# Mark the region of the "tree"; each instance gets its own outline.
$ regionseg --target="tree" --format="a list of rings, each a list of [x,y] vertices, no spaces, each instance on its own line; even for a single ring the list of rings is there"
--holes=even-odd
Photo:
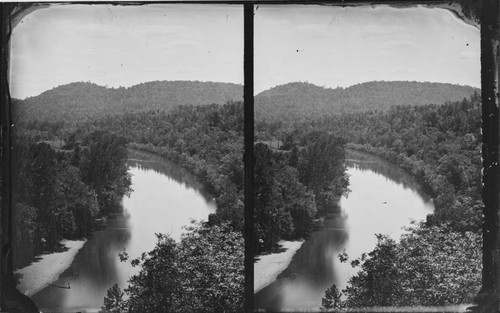
[[[175,312],[180,309],[180,286],[181,280],[179,267],[177,246],[174,240],[166,235],[157,234],[157,243],[154,249],[147,253],[143,253],[140,258],[132,261],[132,265],[139,265],[141,268],[139,273],[131,277],[129,281],[129,286],[124,290],[129,295],[128,304],[130,311],[138,311],[146,313],[161,312]]]
[[[55,156],[55,152],[47,143],[41,143],[30,147],[30,163],[27,170],[30,176],[30,181],[32,188],[29,201],[37,211],[37,222],[38,226],[35,232],[35,238],[36,242],[35,246],[40,251],[45,241],[49,246],[53,246],[57,241],[57,234],[53,234],[53,231],[56,227],[57,223],[56,219],[57,217],[56,212],[59,208],[56,206],[58,189],[57,188],[57,165]]]
[[[260,143],[255,145],[255,167],[254,172],[255,182],[254,186],[255,202],[255,217],[256,239],[255,241],[257,253],[264,251],[269,251],[274,248],[283,235],[290,234],[293,230],[292,218],[290,212],[285,210],[285,206],[282,200],[277,179],[277,169],[274,155],[270,148],[264,144]]]
[[[293,224],[293,233],[282,233],[283,238],[288,239],[305,238],[312,228],[312,220],[314,219],[317,212],[315,197],[312,191],[307,189],[303,184],[299,182],[297,169],[289,165],[285,165],[280,167],[276,174],[276,178],[280,195],[280,201],[284,206],[284,210],[290,213]]]
[[[126,302],[127,301],[123,300],[124,293],[119,287],[116,282],[111,288],[107,290],[107,294],[104,298],[104,303],[101,308],[100,313],[117,313],[126,312]]]
[[[350,278],[348,285],[343,292],[347,295],[346,305],[350,307],[381,306],[388,306],[395,305],[397,300],[401,297],[400,270],[398,264],[397,246],[395,241],[388,236],[377,234],[376,236],[378,241],[374,250],[367,255],[370,256],[361,263],[361,271],[356,275]]]
[[[179,252],[178,257],[180,265],[182,291],[181,302],[182,312],[198,312],[202,313],[217,312],[242,312],[244,295],[244,243],[242,235],[231,228],[228,224],[224,224],[208,227],[197,222],[186,228],[188,232],[184,234],[179,245]]]
[[[139,259],[133,260],[131,264],[140,266],[140,272],[129,279],[129,286],[125,291],[129,297],[128,304],[130,310],[147,313],[152,312],[198,312],[202,313],[217,312],[243,312],[244,286],[244,243],[242,235],[234,230],[226,223],[210,226],[200,223],[194,223],[190,226],[185,228],[189,231],[182,236],[179,244],[167,235],[158,234],[158,243],[152,251],[143,254]]]
[[[124,139],[105,131],[97,131],[90,134],[84,141],[86,147],[82,152],[80,158],[80,168],[82,175],[82,180],[91,188],[96,192],[99,206],[102,210],[109,210],[115,206],[123,195],[128,195],[131,191],[131,179],[126,167],[127,152]]]
[[[14,236],[14,247],[13,252],[14,264],[19,267],[26,265],[33,256],[34,253],[33,248],[34,236],[37,226],[37,210],[31,206],[21,203],[16,203],[15,205],[13,226]]]
[[[13,203],[17,209],[14,216],[16,222],[15,229],[16,265],[20,266],[30,262],[32,257],[46,249],[52,249],[58,246],[61,239],[72,239],[84,237],[90,233],[94,219],[100,213],[96,188],[101,191],[101,195],[113,195],[114,200],[118,195],[129,192],[130,180],[126,165],[126,150],[123,143],[105,134],[94,136],[93,144],[86,141],[85,153],[81,153],[80,142],[75,137],[70,145],[74,150],[56,149],[46,142],[36,142],[24,135],[17,136],[13,151],[15,155],[12,167],[16,174],[13,181]],[[89,179],[84,182],[81,167],[88,176],[90,167],[103,165],[98,162],[113,166],[108,166],[109,172],[104,168],[99,168],[98,174],[106,175],[97,177],[97,173],[94,178],[98,178],[98,183]],[[115,143],[108,146],[102,160],[97,153],[100,149],[92,148],[98,146],[102,138]],[[95,162],[89,162],[89,155]],[[89,149],[95,152],[93,156]]]
[[[66,229],[64,234],[65,238],[78,237],[84,237],[90,234],[92,222],[99,212],[96,193],[88,188],[81,180],[80,170],[76,167],[72,165],[67,165],[64,170],[59,172],[58,176],[60,183],[60,188],[63,194],[61,201],[61,206],[65,207],[69,215],[70,213],[73,220],[73,227],[70,229]]]
[[[344,171],[343,162],[345,155],[344,149],[345,141],[344,139],[336,137],[325,132],[316,131],[310,133],[304,138],[305,142],[305,147],[302,152],[298,162],[298,166],[300,181],[314,192],[319,211],[324,211],[333,206],[337,197],[347,193],[348,181]]]
[[[348,285],[343,292],[346,296],[346,305],[350,307],[419,305],[430,306],[435,306],[470,303],[481,286],[481,235],[470,232],[461,233],[453,231],[452,227],[445,225],[431,226],[421,223],[409,227],[398,243],[386,236],[378,235],[378,242],[374,250],[366,257],[356,261],[360,266],[360,271],[348,281]]]
[[[332,284],[330,288],[329,288],[325,291],[325,295],[322,299],[322,306],[323,308],[328,310],[333,309],[339,309],[343,307],[343,305],[341,299],[342,293],[340,292],[335,284]]]

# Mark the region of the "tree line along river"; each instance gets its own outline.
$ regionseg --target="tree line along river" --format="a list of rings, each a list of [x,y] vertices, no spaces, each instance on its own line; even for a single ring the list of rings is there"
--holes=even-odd
[[[335,283],[340,290],[346,287],[348,279],[357,272],[349,263],[341,263],[337,255],[345,251],[351,260],[360,257],[362,253],[370,251],[376,246],[376,233],[387,234],[397,240],[403,232],[402,226],[409,225],[411,219],[422,220],[435,209],[432,201],[419,184],[402,169],[378,157],[365,153],[348,150],[346,158],[347,171],[349,175],[351,193],[338,202],[340,214],[328,216],[324,222],[324,227],[312,233],[297,252],[286,270],[279,275],[277,280],[261,290],[255,296],[255,307],[260,309],[279,310],[311,310],[318,311],[326,289]]]
[[[185,170],[177,165],[153,154],[130,150],[128,162],[132,176],[132,195],[122,199],[123,212],[109,217],[106,228],[94,232],[76,256],[72,264],[52,285],[72,287],[70,289],[56,288],[49,286],[31,297],[42,310],[56,312],[97,312],[102,304],[106,291],[116,282],[122,289],[126,287],[128,278],[139,270],[128,263],[120,262],[117,254],[126,251],[132,259],[153,248],[156,242],[155,233],[166,233],[179,241],[183,226],[188,224],[191,219],[206,219],[216,208],[211,195],[204,191],[204,186]],[[255,295],[256,308],[279,310],[318,309],[325,290],[333,283],[344,289],[348,279],[356,271],[350,265],[339,261],[338,254],[345,250],[352,259],[358,257],[364,252],[368,252],[376,245],[375,233],[389,234],[396,240],[402,232],[402,227],[409,224],[410,219],[420,220],[433,211],[432,201],[412,178],[396,166],[379,158],[363,153],[349,151],[346,160],[347,170],[350,176],[350,195],[339,202],[340,214],[328,217],[320,230],[313,232],[297,252],[289,266],[275,281]]]
[[[98,312],[103,303],[106,292],[114,283],[118,283],[121,289],[127,288],[128,277],[138,272],[138,268],[132,267],[129,262],[120,262],[118,254],[124,251],[132,258],[138,257],[141,253],[152,250],[156,243],[155,233],[166,233],[178,241],[183,231],[182,226],[189,224],[191,219],[206,220],[209,214],[215,212],[215,204],[211,197],[189,172],[175,164],[153,154],[129,149],[128,169],[132,176],[132,194],[122,200],[123,212],[108,217],[105,229],[95,231],[76,256],[72,264],[52,285],[59,286],[70,286],[70,289],[47,287],[32,297],[41,310],[53,312]]]

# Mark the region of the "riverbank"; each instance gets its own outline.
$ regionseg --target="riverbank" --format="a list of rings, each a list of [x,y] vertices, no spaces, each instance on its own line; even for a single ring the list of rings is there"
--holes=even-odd
[[[60,274],[62,274],[72,263],[77,253],[83,246],[86,240],[62,240],[60,243],[64,245],[68,250],[61,252],[56,252],[39,256],[40,260],[34,262],[28,266],[15,271],[14,274],[18,275],[22,275],[18,281],[17,289],[22,293],[30,297],[43,289],[49,284],[57,280]]]
[[[283,240],[278,243],[281,248],[286,250],[283,252],[257,256],[254,265],[254,293],[256,293],[276,280],[277,276],[287,268],[296,252],[297,252],[305,241],[285,241]]]
[[[376,147],[369,144],[362,144],[348,143],[346,151],[351,151],[355,153],[360,153],[374,156],[392,164],[411,176],[416,182],[421,185],[423,190],[432,197],[440,193],[434,188],[432,183],[425,178],[425,172],[430,170],[422,168],[422,164],[423,160],[415,160],[409,157],[398,154],[393,151],[386,149],[387,148]],[[435,176],[435,172],[431,174],[427,174],[427,176]]]

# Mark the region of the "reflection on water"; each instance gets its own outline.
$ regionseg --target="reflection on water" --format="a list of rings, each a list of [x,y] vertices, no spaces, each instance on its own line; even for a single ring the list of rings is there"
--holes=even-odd
[[[215,205],[208,193],[198,191],[203,188],[188,172],[172,163],[151,154],[134,151],[129,151],[129,171],[132,175],[132,187],[134,191],[129,198],[125,197],[122,202],[123,212],[109,217],[106,229],[94,232],[77,255],[70,268],[65,271],[53,285],[66,286],[70,285],[71,289],[48,287],[31,297],[42,310],[56,312],[97,312],[102,305],[106,292],[114,283],[118,283],[123,290],[126,286],[129,277],[139,271],[128,263],[120,262],[117,254],[125,250],[133,259],[143,252],[151,250],[156,242],[155,233],[168,233],[176,240],[180,239],[183,225],[189,224],[190,219],[206,219],[209,213],[215,212]]]
[[[402,227],[409,224],[410,219],[420,220],[433,211],[433,204],[414,180],[406,173],[390,163],[370,155],[364,154],[362,159],[347,162],[351,193],[347,198],[340,199],[341,214],[325,219],[325,228],[312,233],[297,252],[289,266],[274,282],[255,295],[255,307],[273,310],[309,310],[318,311],[325,291],[333,282],[341,289],[345,288],[349,278],[357,272],[349,263],[340,263],[337,255],[345,249],[351,260],[360,257],[362,253],[371,251],[376,243],[375,233],[389,234],[397,240],[403,231]],[[348,158],[353,159],[351,154]]]
[[[402,185],[403,188],[407,188],[415,190],[419,195],[422,198],[427,201],[431,199],[430,198],[425,187],[419,183],[403,169],[386,160],[375,155],[355,150],[347,149],[346,152],[346,165],[349,167],[353,167],[363,171],[371,171],[380,174],[397,183]]]
[[[32,297],[42,310],[46,310],[66,312],[70,310],[75,312],[89,308],[95,307],[98,299],[102,302],[103,295],[105,295],[107,288],[116,282],[122,285],[126,284],[127,276],[119,274],[125,264],[120,264],[117,258],[117,254],[122,251],[124,247],[128,246],[131,238],[131,232],[128,226],[130,217],[125,210],[123,213],[108,220],[109,229],[94,232],[91,237],[80,250],[70,268],[67,269],[54,284],[58,286],[66,286],[70,285],[71,289],[64,289],[52,287],[47,287]]]
[[[206,186],[197,180],[190,172],[176,164],[156,155],[150,153],[137,150],[129,149],[128,152],[128,165],[132,167],[137,167],[141,169],[154,171],[159,174],[166,175],[173,180],[180,184],[182,184],[189,188],[197,190],[204,198],[208,200],[212,199],[210,193],[206,190]]]
[[[348,240],[348,234],[345,228],[346,216],[338,216],[338,217],[325,220],[325,228],[319,231],[313,232],[297,252],[289,266],[284,272],[279,275],[276,281],[256,294],[255,299],[257,308],[264,308],[272,310],[318,307],[317,295],[323,293],[328,288],[338,275],[336,265],[336,256],[340,250]]]

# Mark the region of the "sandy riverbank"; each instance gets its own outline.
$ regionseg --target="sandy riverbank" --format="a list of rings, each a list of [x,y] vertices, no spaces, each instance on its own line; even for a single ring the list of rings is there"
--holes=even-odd
[[[259,259],[254,264],[254,293],[256,293],[276,280],[277,276],[287,268],[296,252],[300,248],[304,241],[280,241],[278,244],[287,251],[259,256],[255,259]]]
[[[66,240],[62,240],[61,244],[65,245],[68,249],[67,251],[41,255],[39,261],[34,262],[28,266],[15,271],[14,273],[22,275],[17,286],[17,289],[28,296],[32,296],[47,286],[47,284],[56,281],[60,275],[70,266],[79,250],[83,247],[85,240],[74,241]]]

